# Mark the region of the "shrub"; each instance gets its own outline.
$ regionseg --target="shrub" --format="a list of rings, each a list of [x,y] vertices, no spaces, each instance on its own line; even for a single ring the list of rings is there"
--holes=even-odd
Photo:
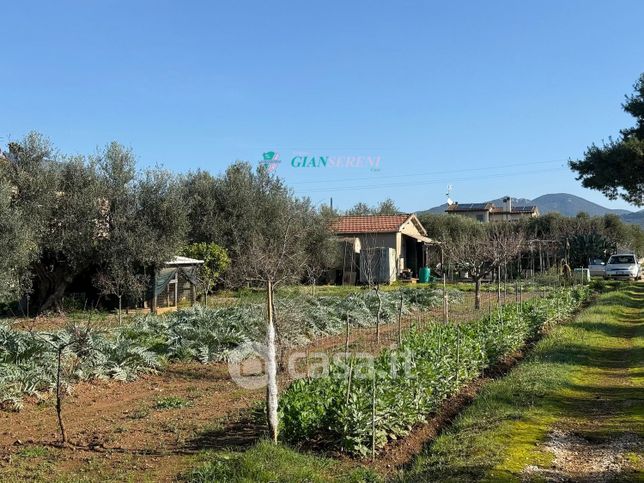
[[[80,334],[74,325],[55,332],[27,332],[15,330],[4,324],[0,324],[0,407],[17,410],[22,407],[22,396],[27,395],[37,395],[54,387],[56,378],[56,350],[54,341],[62,339],[71,340]],[[132,380],[142,373],[155,371],[161,367],[162,358],[144,346],[137,345],[130,339],[121,336],[109,337],[99,331],[87,331],[82,350],[77,343],[69,345],[63,352],[63,369],[73,368],[73,372],[66,375],[66,386],[76,381],[97,378],[112,378],[120,380]]]
[[[176,396],[170,396],[166,397],[157,399],[155,403],[154,408],[159,410],[168,409],[177,409],[186,407],[190,405],[190,402],[183,398]]]

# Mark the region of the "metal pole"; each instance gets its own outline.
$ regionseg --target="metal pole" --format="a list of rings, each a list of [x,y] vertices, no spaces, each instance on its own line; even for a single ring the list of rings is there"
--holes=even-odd
[[[446,325],[449,321],[449,305],[448,296],[446,288],[446,274],[444,262],[444,251],[441,245],[441,266],[443,274],[442,278],[443,290],[443,321]]]

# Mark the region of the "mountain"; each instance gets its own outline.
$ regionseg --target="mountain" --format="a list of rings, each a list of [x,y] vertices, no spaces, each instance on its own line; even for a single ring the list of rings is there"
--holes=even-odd
[[[541,213],[557,212],[565,216],[575,216],[580,212],[584,212],[592,216],[601,216],[607,214],[614,214],[619,216],[632,213],[628,210],[612,209],[606,208],[598,204],[589,201],[585,199],[574,195],[563,193],[547,194],[536,198],[529,204],[533,204],[537,205]]]
[[[591,216],[602,216],[606,214],[614,214],[621,217],[625,222],[629,223],[638,224],[644,227],[644,210],[633,212],[627,210],[617,209],[610,209],[597,204],[575,195],[564,193],[557,193],[543,195],[532,200],[524,198],[511,198],[514,206],[536,205],[542,214],[553,212],[559,213],[565,216],[576,216],[578,212],[583,212],[587,213]],[[447,208],[448,204],[443,204],[418,213],[419,215],[425,213],[444,213]],[[502,206],[502,201],[501,198],[489,201],[498,206]],[[474,202],[471,200],[464,200],[463,203]]]
[[[640,210],[640,211],[628,213],[621,216],[621,217],[625,222],[635,224],[639,224],[643,229],[644,227],[644,210]]]

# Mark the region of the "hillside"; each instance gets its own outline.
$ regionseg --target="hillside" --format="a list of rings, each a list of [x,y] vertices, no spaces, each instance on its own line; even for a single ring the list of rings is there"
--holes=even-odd
[[[625,222],[629,223],[638,224],[644,227],[644,210],[636,212],[631,212],[627,210],[615,209],[610,209],[575,195],[564,193],[556,193],[539,196],[533,200],[525,198],[512,198],[514,206],[536,205],[542,214],[553,212],[559,213],[565,216],[574,216],[581,212],[585,212],[592,216],[602,216],[606,214],[614,214],[621,217]],[[444,213],[447,207],[447,203],[417,213],[420,214],[426,213]],[[499,206],[502,204],[501,198],[493,200],[489,200]],[[461,202],[474,202],[477,200],[464,200]]]
[[[559,193],[555,194],[549,194],[543,195],[534,199],[531,204],[536,204],[542,213],[557,212],[565,216],[574,216],[580,212],[585,212],[592,216],[601,216],[607,214],[615,214],[619,216],[631,213],[627,210],[618,210],[606,208],[600,205],[577,196],[564,193]]]
[[[634,224],[638,224],[642,227],[644,228],[644,209],[639,211],[625,214],[621,216],[621,217],[625,222]]]

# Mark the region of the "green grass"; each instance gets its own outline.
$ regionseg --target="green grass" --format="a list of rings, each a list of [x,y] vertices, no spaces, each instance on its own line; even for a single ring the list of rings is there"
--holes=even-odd
[[[201,457],[206,461],[184,476],[184,480],[195,483],[216,482],[237,482],[241,483],[262,482],[309,482],[313,483],[322,482],[342,482],[346,483],[380,481],[379,477],[374,473],[364,468],[356,468],[331,459],[297,452],[283,445],[275,445],[267,441],[261,441],[251,448],[244,452],[228,452],[206,453]]]
[[[546,469],[552,468],[553,456],[542,444],[554,427],[566,429],[592,442],[609,442],[628,431],[644,437],[644,405],[641,400],[644,383],[641,368],[644,352],[644,322],[641,317],[644,306],[644,285],[631,284],[601,295],[596,303],[581,313],[574,322],[558,326],[546,337],[539,342],[530,356],[506,377],[488,385],[469,408],[459,417],[448,431],[434,441],[399,477],[401,481],[521,481],[525,467],[531,464]],[[639,458],[633,464],[632,472],[620,475],[620,481],[641,480],[644,469]]]
[[[154,408],[158,410],[173,409],[177,409],[184,408],[190,405],[190,401],[178,396],[170,396],[157,399],[155,403]]]
[[[48,456],[49,453],[48,448],[41,446],[29,446],[31,447],[26,447],[20,450],[17,454],[22,457],[27,458],[42,458]]]

